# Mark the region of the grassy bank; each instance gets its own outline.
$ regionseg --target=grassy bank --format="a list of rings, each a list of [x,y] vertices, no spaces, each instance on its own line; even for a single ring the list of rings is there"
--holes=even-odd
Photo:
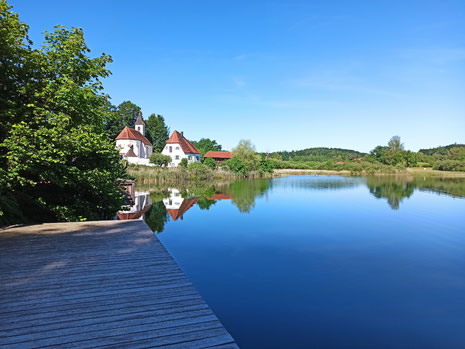
[[[382,165],[375,165],[368,163],[348,163],[350,164],[338,165],[330,164],[330,169],[324,166],[314,166],[317,168],[278,168],[274,170],[272,174],[260,171],[253,171],[245,175],[241,173],[237,173],[223,168],[212,169],[206,166],[185,167],[167,168],[153,167],[138,165],[132,165],[128,167],[127,173],[139,183],[175,183],[204,182],[213,181],[217,182],[245,178],[269,178],[275,176],[304,175],[331,175],[354,176],[385,175],[417,175],[434,176],[456,178],[465,178],[465,172],[432,170],[431,168],[411,168],[397,167]]]
[[[352,176],[381,175],[411,176],[416,175],[420,175],[433,177],[450,178],[465,178],[465,172],[449,171],[444,171],[434,170],[430,168],[406,168],[402,169],[398,169],[394,171],[383,171],[371,172],[361,171],[355,172],[347,170],[342,170],[338,171],[334,170],[323,170],[301,169],[278,169],[274,171],[274,175],[279,176],[304,175],[331,175]]]
[[[253,171],[245,175],[240,173],[236,173],[223,168],[212,169],[206,166],[199,166],[184,168],[185,167],[167,168],[154,167],[138,165],[134,166],[132,165],[127,168],[128,174],[140,183],[155,183],[159,182],[166,183],[177,183],[203,181],[216,181],[237,179],[244,178],[263,178],[272,177],[271,174],[259,171]]]

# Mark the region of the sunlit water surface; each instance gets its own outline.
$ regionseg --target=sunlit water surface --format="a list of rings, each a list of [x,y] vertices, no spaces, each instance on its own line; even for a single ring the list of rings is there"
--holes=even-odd
[[[242,348],[465,348],[465,179],[436,179],[429,177],[378,177],[296,176],[272,179],[234,182],[204,187],[138,187],[138,201],[130,218],[144,218]]]

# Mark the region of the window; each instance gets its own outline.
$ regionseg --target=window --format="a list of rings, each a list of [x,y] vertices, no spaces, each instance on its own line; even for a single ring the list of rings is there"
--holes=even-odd
[[[177,145],[176,150],[180,150],[180,149]]]
[[[188,160],[192,160],[192,156],[190,154],[188,157]]]
[[[172,153],[172,146],[169,146],[169,152]]]
[[[177,160],[179,160],[179,155],[176,155],[175,158]]]

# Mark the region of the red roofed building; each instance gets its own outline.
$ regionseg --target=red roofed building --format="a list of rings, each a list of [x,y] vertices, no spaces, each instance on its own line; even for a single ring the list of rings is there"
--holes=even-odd
[[[193,162],[200,161],[200,153],[198,149],[189,141],[185,138],[182,132],[181,133],[175,130],[170,137],[166,142],[165,148],[163,149],[162,154],[170,156],[172,160],[171,161],[168,166],[171,167],[177,167],[183,158],[187,159],[189,163]]]
[[[212,158],[214,159],[216,163],[220,163],[232,158],[232,152],[224,151],[208,151],[204,156],[205,160],[207,158]]]
[[[149,157],[152,153],[152,144],[145,136],[145,123],[142,118],[141,114],[140,112],[135,123],[135,129],[125,127],[116,138],[116,146],[119,151],[121,156],[126,159],[131,163],[145,164],[149,165]]]

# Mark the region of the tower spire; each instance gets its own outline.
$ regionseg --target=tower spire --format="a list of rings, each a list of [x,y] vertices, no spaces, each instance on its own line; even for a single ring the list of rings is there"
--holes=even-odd
[[[144,121],[143,120],[142,116],[141,111],[139,111],[138,116],[135,123],[135,129],[141,133],[141,134],[145,136],[145,127],[146,125]]]

